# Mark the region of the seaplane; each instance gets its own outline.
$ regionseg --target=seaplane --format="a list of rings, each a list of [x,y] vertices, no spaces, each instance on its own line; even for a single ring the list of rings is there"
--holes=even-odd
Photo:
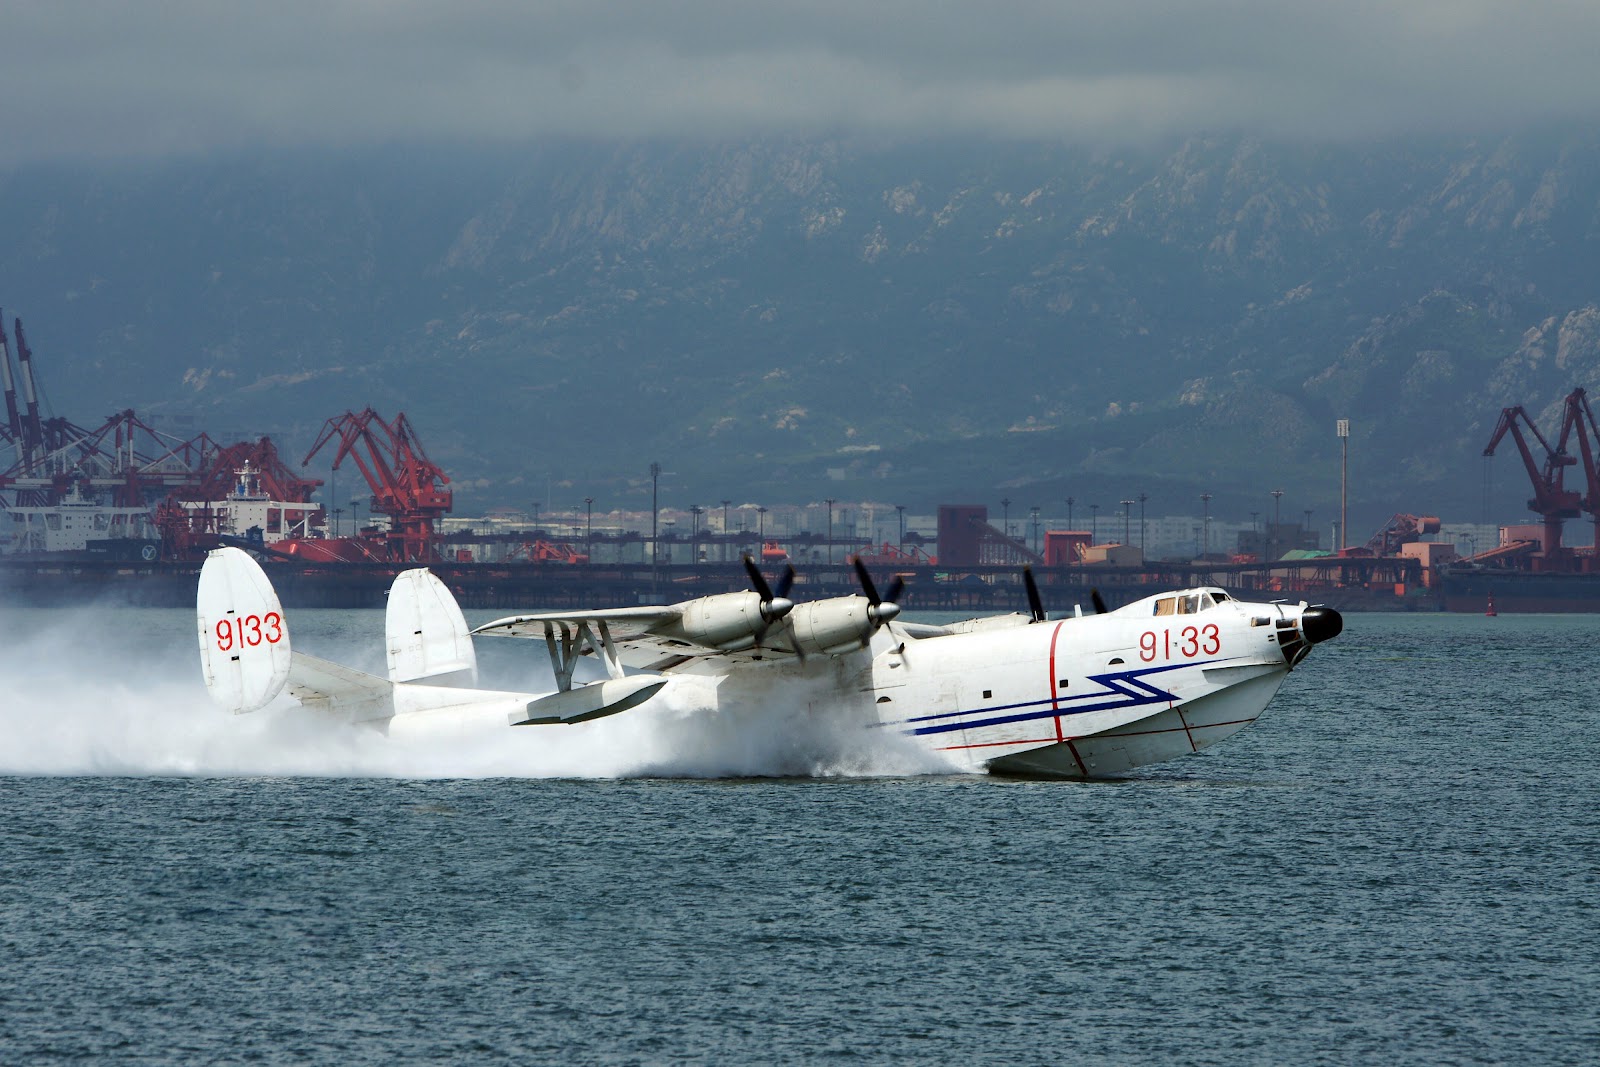
[[[1092,609],[1049,619],[1031,571],[1023,571],[1029,611],[936,625],[901,619],[899,576],[881,594],[865,565],[853,560],[861,593],[800,603],[789,598],[797,574],[787,566],[774,586],[747,556],[749,588],[666,605],[520,614],[470,628],[448,588],[424,567],[400,573],[391,587],[386,608],[387,677],[372,675],[294,650],[281,604],[265,572],[247,552],[229,546],[209,553],[198,582],[197,615],[202,669],[210,696],[222,709],[239,714],[263,708],[284,693],[304,705],[385,730],[454,718],[502,728],[561,728],[624,713],[644,714],[671,689],[708,715],[810,714],[835,716],[863,731],[894,731],[935,751],[952,769],[1068,779],[1106,778],[1207,748],[1251,725],[1314,646],[1339,636],[1344,624],[1336,609],[1299,602],[1246,603],[1213,586],[1168,590],[1108,611],[1098,591],[1091,592]],[[475,636],[526,639],[543,646],[555,679],[553,692],[512,692],[476,688]]]

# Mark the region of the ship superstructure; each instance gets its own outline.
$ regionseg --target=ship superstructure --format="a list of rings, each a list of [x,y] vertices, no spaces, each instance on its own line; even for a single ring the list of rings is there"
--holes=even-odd
[[[269,438],[223,447],[204,433],[186,438],[156,429],[130,409],[119,412],[92,430],[42,411],[33,355],[20,318],[8,325],[0,312],[0,382],[5,388],[5,418],[0,423],[0,555],[28,557],[88,555],[114,559],[177,559],[215,546],[220,535],[267,541],[316,537],[322,526],[322,508],[310,499],[320,481],[297,477],[278,459]],[[10,340],[14,335],[17,359],[14,371]]]

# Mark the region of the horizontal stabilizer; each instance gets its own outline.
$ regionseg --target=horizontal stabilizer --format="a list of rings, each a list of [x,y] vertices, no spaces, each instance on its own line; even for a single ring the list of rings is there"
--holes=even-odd
[[[363,721],[388,718],[395,714],[394,685],[389,680],[329,661],[294,651],[289,670],[287,687],[290,695],[305,706],[338,714],[352,721]]]
[[[652,697],[666,685],[667,679],[651,675],[641,675],[595,682],[528,702],[525,717],[514,713],[510,718],[511,725],[569,725],[615,714],[635,707]]]

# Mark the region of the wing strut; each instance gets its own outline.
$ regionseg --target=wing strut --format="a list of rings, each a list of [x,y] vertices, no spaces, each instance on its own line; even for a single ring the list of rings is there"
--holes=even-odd
[[[559,692],[568,692],[573,688],[572,675],[577,662],[587,648],[605,663],[609,678],[620,679],[625,675],[608,626],[604,620],[598,620],[599,637],[598,641],[587,619],[573,625],[563,620],[546,620],[543,624],[546,645]]]
[[[598,638],[588,619],[577,621],[550,619],[543,621],[544,634],[558,691],[528,703],[525,713],[513,713],[510,718],[511,725],[569,725],[615,714],[643,703],[665,686],[667,680],[650,674],[626,678],[606,620],[595,620]],[[574,687],[572,679],[575,664],[588,648],[606,664],[608,679]]]

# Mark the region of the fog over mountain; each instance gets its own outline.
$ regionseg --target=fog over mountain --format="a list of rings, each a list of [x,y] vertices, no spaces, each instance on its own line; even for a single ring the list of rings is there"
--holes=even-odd
[[[364,146],[444,138],[470,143],[521,143],[539,137],[947,136],[983,135],[1120,144],[1209,130],[1308,140],[1512,130],[1531,124],[1593,119],[1600,79],[1592,54],[1600,33],[1600,7],[1558,0],[1512,5],[1481,0],[1367,0],[1346,4],[1267,0],[1198,4],[1176,0],[964,0],[934,5],[905,0],[776,0],[756,5],[717,0],[579,2],[564,0],[284,0],[269,6],[170,0],[154,7],[125,0],[25,1],[8,5],[0,45],[0,160],[163,156],[220,149]]]

